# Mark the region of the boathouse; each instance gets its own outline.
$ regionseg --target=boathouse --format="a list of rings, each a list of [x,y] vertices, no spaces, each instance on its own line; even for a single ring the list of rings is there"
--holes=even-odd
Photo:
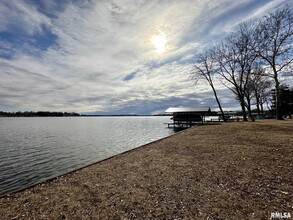
[[[165,113],[169,114],[173,114],[172,115],[171,121],[172,119],[174,121],[171,123],[166,123],[168,126],[168,128],[187,128],[195,125],[202,124],[205,122],[205,118],[206,114],[210,112],[210,107],[183,107],[175,108],[171,107],[166,110]]]

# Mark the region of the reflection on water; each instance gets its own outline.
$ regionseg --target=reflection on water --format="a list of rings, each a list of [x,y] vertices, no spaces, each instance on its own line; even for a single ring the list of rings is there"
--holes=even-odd
[[[57,118],[39,118],[0,118],[0,195],[6,192],[19,189],[36,183],[55,176],[60,175],[120,153],[161,138],[171,135],[174,131],[165,127],[164,122],[168,122],[169,117],[79,117]]]

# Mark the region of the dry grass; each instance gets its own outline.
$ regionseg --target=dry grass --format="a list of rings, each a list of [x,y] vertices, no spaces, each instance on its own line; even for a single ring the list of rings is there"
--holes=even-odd
[[[0,213],[1,219],[269,219],[271,211],[290,212],[293,216],[293,120],[280,121],[270,120],[253,122],[243,122],[195,127],[175,135],[74,172],[38,185],[29,189],[0,198]]]

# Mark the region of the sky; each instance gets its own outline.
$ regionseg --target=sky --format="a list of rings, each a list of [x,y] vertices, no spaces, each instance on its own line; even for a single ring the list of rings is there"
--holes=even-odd
[[[213,111],[218,109],[211,88],[204,82],[194,83],[189,77],[193,66],[195,52],[227,35],[239,22],[258,19],[269,11],[288,4],[292,4],[291,0],[169,0],[69,0],[0,0],[0,111],[61,111],[100,114],[161,114],[169,107],[209,106]],[[241,109],[233,94],[221,84],[217,82],[219,97],[225,110]]]

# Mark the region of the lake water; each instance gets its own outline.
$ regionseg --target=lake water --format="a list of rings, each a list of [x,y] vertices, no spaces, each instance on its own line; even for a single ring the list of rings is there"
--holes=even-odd
[[[126,151],[170,135],[175,132],[171,129],[167,129],[163,122],[169,122],[169,117],[158,117],[65,117],[59,118],[55,117],[45,118],[36,117],[28,118],[0,118],[0,195],[12,191],[27,187],[45,180],[74,170]]]

